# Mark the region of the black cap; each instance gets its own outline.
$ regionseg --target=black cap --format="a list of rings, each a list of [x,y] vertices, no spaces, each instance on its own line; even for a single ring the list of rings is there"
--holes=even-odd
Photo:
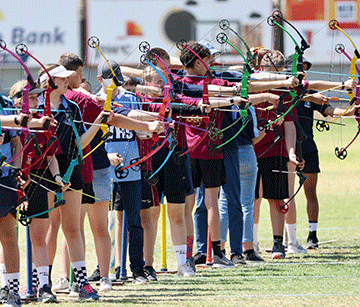
[[[29,92],[29,95],[37,94],[38,95],[44,92],[46,89],[43,88],[33,87],[29,90],[28,94]]]
[[[104,62],[99,65],[97,70],[98,72],[98,76],[99,76],[103,79],[111,79],[113,78],[113,74],[109,66],[105,60]],[[124,81],[119,64],[116,62],[112,60],[107,60],[114,71],[116,76],[121,83],[125,82]]]
[[[291,70],[292,66],[292,60],[293,62],[292,55],[291,55],[287,57],[285,61],[285,65],[287,70]],[[308,61],[303,57],[303,63],[308,65],[308,68],[309,70],[312,65],[312,63]]]

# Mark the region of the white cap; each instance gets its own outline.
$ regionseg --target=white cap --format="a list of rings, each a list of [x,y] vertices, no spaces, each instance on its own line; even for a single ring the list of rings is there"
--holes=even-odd
[[[209,41],[204,40],[200,40],[199,42],[198,40],[198,43],[209,49],[211,54],[212,55],[216,53],[220,53],[222,52],[216,49],[215,48]]]
[[[72,76],[76,74],[76,71],[71,70],[67,70],[64,66],[60,65],[61,66],[56,67],[49,71],[50,76],[53,77],[57,77],[64,78]],[[48,76],[45,72],[40,78],[40,83],[41,83],[48,79]]]

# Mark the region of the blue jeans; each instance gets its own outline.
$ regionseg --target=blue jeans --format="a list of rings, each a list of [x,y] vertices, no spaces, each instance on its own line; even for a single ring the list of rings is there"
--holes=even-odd
[[[205,204],[205,190],[202,182],[200,188],[197,188],[196,197],[196,209],[194,215],[195,233],[196,237],[197,251],[203,254],[207,254],[207,239],[208,223],[207,218],[208,218],[206,205]]]
[[[224,150],[224,162],[226,174],[226,184],[222,187],[227,201],[229,220],[229,231],[231,254],[242,254],[242,242],[253,242],[253,204],[254,204],[257,169],[256,156],[252,145],[245,145],[233,150]]]
[[[145,263],[143,259],[143,255],[144,235],[141,220],[140,213],[142,201],[141,196],[141,180],[135,180],[137,181],[119,182],[115,183],[114,186],[115,210],[121,210],[121,204],[125,211],[127,224],[129,235],[129,252],[130,268],[132,272],[136,272],[141,269],[142,269]]]
[[[226,242],[227,240],[228,226],[229,221],[227,200],[224,192],[223,187],[220,187],[220,193],[218,202],[220,219],[220,241],[222,242]]]

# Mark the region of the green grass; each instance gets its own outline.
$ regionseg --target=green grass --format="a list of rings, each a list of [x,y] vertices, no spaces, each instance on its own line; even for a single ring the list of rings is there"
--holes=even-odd
[[[306,255],[287,256],[285,260],[272,260],[269,253],[263,252],[262,256],[268,262],[264,265],[239,267],[234,269],[220,270],[204,269],[198,270],[196,278],[180,278],[173,274],[159,274],[159,282],[141,286],[128,283],[123,286],[114,287],[114,291],[101,296],[100,302],[86,304],[90,306],[117,306],[121,304],[129,306],[225,306],[241,305],[246,306],[360,306],[359,245],[360,216],[358,201],[360,197],[359,180],[360,166],[358,160],[360,145],[360,138],[348,149],[348,157],[341,161],[334,156],[334,147],[339,145],[339,131],[332,126],[329,132],[315,133],[320,153],[320,166],[322,171],[319,177],[318,196],[320,203],[320,213],[318,234],[320,242],[333,241],[322,244],[319,250],[310,252]],[[297,223],[298,240],[305,246],[308,229],[305,198],[301,190],[296,199],[298,216]],[[271,248],[272,243],[271,227],[267,202],[263,201],[261,209],[259,236],[262,248]],[[88,224],[86,227],[88,275],[95,268],[96,260],[93,242]],[[342,130],[343,145],[347,144],[355,134],[357,128],[354,119],[343,120],[346,125]],[[168,226],[167,230],[168,270],[175,270],[175,262]],[[25,260],[25,243],[21,245],[22,286],[26,285]],[[53,281],[60,277],[60,256],[61,250],[59,245],[53,275]],[[160,237],[157,238],[154,268],[160,269]],[[70,301],[63,297],[59,297],[61,303],[57,306],[70,306],[82,304],[84,302]],[[21,227],[20,242],[25,242],[25,228]]]

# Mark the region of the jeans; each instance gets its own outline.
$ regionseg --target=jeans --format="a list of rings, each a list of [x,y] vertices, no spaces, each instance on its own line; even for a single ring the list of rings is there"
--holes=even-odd
[[[126,214],[126,218],[129,235],[129,252],[130,268],[132,272],[136,272],[141,269],[142,269],[145,263],[143,259],[143,255],[144,235],[142,226],[141,221],[140,213],[142,201],[141,196],[141,180],[137,180],[135,181],[123,182],[119,182],[115,184],[114,189],[117,193],[116,197],[120,197]]]
[[[226,242],[227,240],[228,227],[229,221],[228,210],[228,206],[226,196],[224,192],[223,187],[220,187],[220,191],[218,203],[219,208],[220,222],[220,241],[222,242]]]
[[[226,184],[222,187],[227,201],[229,220],[229,231],[231,254],[242,254],[242,242],[253,242],[253,210],[254,202],[257,171],[256,156],[252,145],[245,145],[233,150],[224,150],[224,162],[226,174]]]

